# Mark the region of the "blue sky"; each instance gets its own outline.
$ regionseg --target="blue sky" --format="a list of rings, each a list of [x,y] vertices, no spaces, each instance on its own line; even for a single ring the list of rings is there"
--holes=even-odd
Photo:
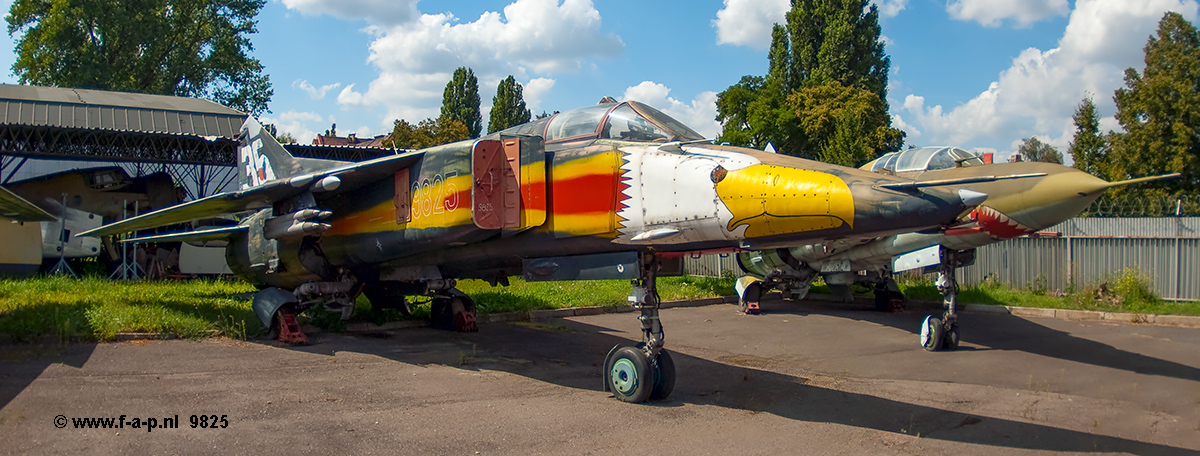
[[[485,123],[497,82],[512,73],[525,87],[526,99],[535,113],[589,106],[605,96],[643,101],[662,109],[709,136],[716,135],[714,96],[746,74],[764,74],[771,23],[782,19],[788,0],[702,0],[683,2],[632,0],[466,0],[269,0],[260,15],[254,55],[263,62],[276,90],[266,120],[306,142],[336,121],[340,135],[355,131],[361,136],[387,133],[394,118],[415,122],[438,114],[442,89],[455,68],[468,65],[479,76]],[[1103,116],[1113,115],[1112,91],[1121,86],[1124,68],[1142,68],[1142,49],[1165,10],[1177,11],[1195,23],[1198,9],[1197,0],[874,0],[883,14],[882,28],[892,65],[888,97],[894,125],[908,132],[907,145],[949,144],[1009,154],[1024,137],[1036,136],[1065,150],[1072,134],[1071,113],[1086,94],[1093,94]],[[14,56],[0,52],[0,64],[10,68]],[[0,47],[12,48],[12,39],[4,36]],[[1119,128],[1109,116],[1102,127]],[[0,82],[16,81],[5,70]]]

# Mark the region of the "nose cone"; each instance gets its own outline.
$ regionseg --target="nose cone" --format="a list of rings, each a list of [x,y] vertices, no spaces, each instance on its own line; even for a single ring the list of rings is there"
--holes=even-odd
[[[988,198],[988,194],[968,189],[960,189],[958,192],[959,197],[963,204],[969,207],[976,206],[983,203]]]
[[[1085,172],[1071,168],[1063,167],[1061,171],[1037,179],[1032,184],[1025,182],[1023,186],[1017,186],[1011,196],[1003,201],[995,198],[986,204],[1008,215],[1015,221],[1033,230],[1044,229],[1076,216],[1088,207],[1110,187],[1110,183]]]

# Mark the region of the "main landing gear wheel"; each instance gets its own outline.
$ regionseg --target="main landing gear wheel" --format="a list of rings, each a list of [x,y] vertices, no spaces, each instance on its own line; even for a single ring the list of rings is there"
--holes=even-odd
[[[606,389],[613,393],[616,398],[626,402],[638,403],[647,401],[655,390],[656,373],[644,351],[635,347],[624,346],[614,348],[605,362],[604,372]]]
[[[920,342],[923,348],[927,351],[938,351],[942,349],[944,345],[944,337],[945,331],[941,319],[934,316],[927,316],[923,323]]]
[[[376,282],[367,283],[363,290],[363,294],[369,299],[373,311],[379,311],[385,309],[395,309],[405,316],[411,316],[411,309],[402,290],[394,289],[397,288],[384,283]]]
[[[454,289],[449,296],[436,296],[431,303],[431,325],[436,328],[461,332],[478,332],[478,327],[475,303],[469,297]]]
[[[763,288],[761,282],[755,282],[747,286],[739,302],[741,312],[748,315],[758,315],[762,312],[759,305],[763,292]]]

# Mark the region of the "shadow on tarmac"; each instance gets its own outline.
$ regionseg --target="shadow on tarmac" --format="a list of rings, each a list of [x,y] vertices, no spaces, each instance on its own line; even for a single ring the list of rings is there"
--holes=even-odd
[[[53,344],[47,345],[23,344],[0,344],[0,409],[6,406],[23,391],[51,365],[62,364],[80,369],[95,351],[96,343],[72,343],[68,345]]]
[[[987,347],[982,349],[1019,351],[1063,360],[1083,363],[1142,374],[1175,378],[1200,382],[1200,368],[1169,361],[1119,349],[1110,345],[1074,336],[1069,333],[1053,329],[1024,318],[1010,315],[961,313],[959,317],[961,341]],[[913,333],[913,341],[917,340],[922,322],[926,315],[934,312],[913,310],[899,313],[889,313],[857,309],[817,308],[808,305],[779,300],[762,303],[764,312],[802,316],[812,314],[842,317],[891,327]],[[1001,320],[1002,324],[988,324],[987,319]]]
[[[712,405],[754,412],[763,412],[794,420],[833,423],[942,440],[1017,449],[1071,452],[1123,452],[1138,454],[1193,455],[1192,450],[1003,419],[975,416],[953,411],[809,385],[807,379],[758,369],[736,366],[673,352],[679,375],[672,398],[648,406],[669,407],[685,404]],[[501,371],[565,387],[601,392],[600,363],[604,354],[615,344],[633,344],[629,339],[603,333],[610,329],[572,321],[555,320],[539,325],[487,324],[476,334],[459,334],[423,329],[332,337],[311,346],[294,349],[317,354],[330,354],[341,351],[366,353],[408,364],[440,364],[462,369]]]

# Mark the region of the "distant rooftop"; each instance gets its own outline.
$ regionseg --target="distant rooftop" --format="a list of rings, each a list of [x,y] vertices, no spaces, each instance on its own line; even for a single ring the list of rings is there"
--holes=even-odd
[[[246,114],[208,100],[186,97],[38,86],[0,84],[0,125],[46,127],[191,136],[236,140]]]

